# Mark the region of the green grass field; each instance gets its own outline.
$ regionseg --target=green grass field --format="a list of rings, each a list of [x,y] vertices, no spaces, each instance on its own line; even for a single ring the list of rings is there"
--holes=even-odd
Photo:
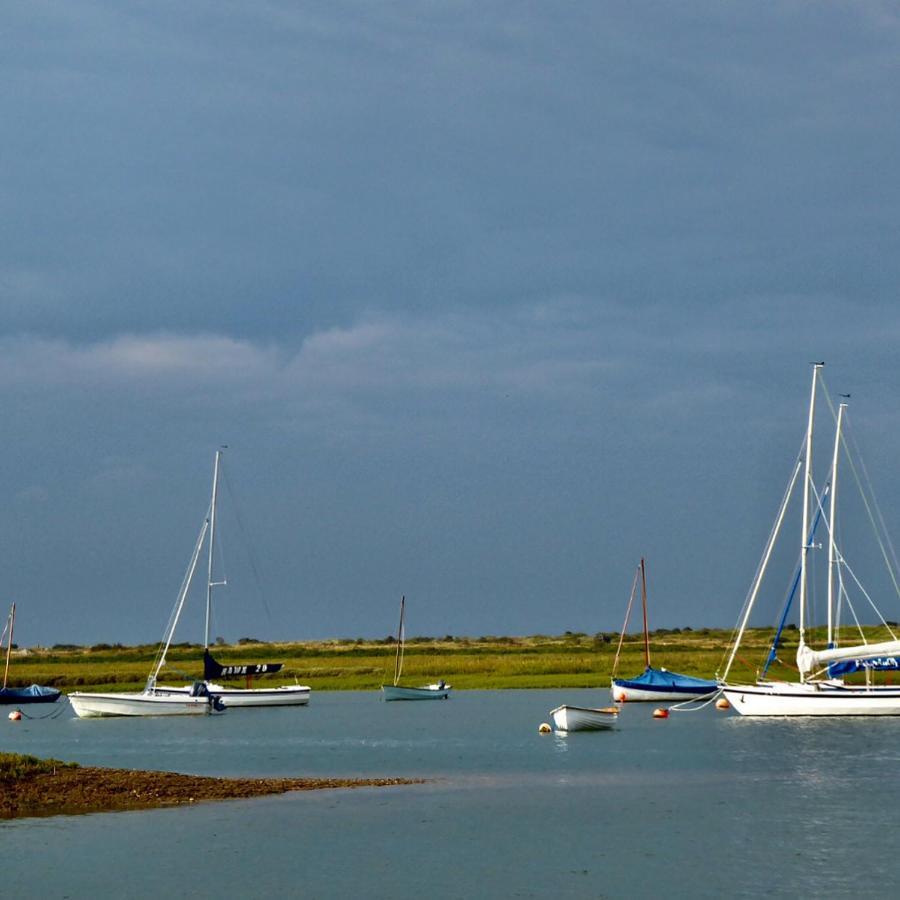
[[[609,682],[619,635],[568,633],[558,636],[454,638],[411,638],[407,640],[403,681],[411,685],[441,677],[458,689],[605,687]],[[221,663],[284,662],[283,673],[257,682],[275,685],[298,682],[310,685],[314,690],[375,689],[392,678],[395,648],[390,642],[357,639],[298,643],[248,643],[215,647],[214,654]],[[157,651],[156,646],[127,647],[102,645],[92,648],[33,649],[13,656],[9,684],[18,687],[36,683],[72,690],[135,690],[143,687]],[[722,669],[731,632],[703,629],[655,632],[650,638],[653,665],[700,677],[712,677]],[[729,680],[754,679],[764,662],[772,630],[749,630]],[[201,676],[202,647],[183,644],[171,648],[160,683],[183,683]],[[618,674],[626,677],[639,674],[644,669],[642,637],[637,634],[625,636]],[[786,664],[772,666],[770,677],[792,678],[797,674],[792,665],[797,642],[797,631],[786,630],[779,654]],[[868,641],[888,639],[885,629],[867,629]],[[810,639],[821,646],[822,636],[814,633]]]

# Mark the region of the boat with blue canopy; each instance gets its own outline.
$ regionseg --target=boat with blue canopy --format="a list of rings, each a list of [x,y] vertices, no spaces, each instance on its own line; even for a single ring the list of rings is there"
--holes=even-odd
[[[674,701],[686,701],[708,697],[719,689],[716,681],[668,671],[664,668],[652,668],[650,657],[645,562],[642,558],[636,572],[613,667],[611,690],[612,697],[615,702]],[[615,677],[624,638],[626,634],[638,582],[640,582],[642,599],[645,671],[634,679],[620,679]]]
[[[13,634],[15,618],[16,604],[13,602],[3,633],[0,637],[0,645],[2,645],[2,638],[8,635],[6,658],[3,685],[0,689],[0,705],[13,705],[55,702],[60,696],[60,691],[56,688],[35,684],[25,687],[9,687],[7,683],[13,642]]]

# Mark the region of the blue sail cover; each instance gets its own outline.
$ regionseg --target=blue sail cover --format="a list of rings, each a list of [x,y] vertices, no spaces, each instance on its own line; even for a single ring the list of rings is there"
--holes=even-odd
[[[704,679],[673,672],[648,667],[640,676],[632,679],[614,679],[613,684],[622,687],[639,689],[647,691],[658,691],[662,693],[712,693],[718,689],[718,685],[716,681]]]
[[[884,671],[900,669],[900,658],[893,656],[881,656],[883,657],[861,658],[831,663],[828,667],[828,673],[830,677],[837,677],[862,671]]]

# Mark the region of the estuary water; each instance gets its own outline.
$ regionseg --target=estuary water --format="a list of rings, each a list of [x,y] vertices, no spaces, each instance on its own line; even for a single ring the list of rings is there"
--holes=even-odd
[[[383,703],[375,692],[313,692],[309,707],[230,711],[219,717],[79,720],[66,713],[55,719],[0,723],[0,749],[90,764],[227,776],[423,776],[429,782],[414,786],[310,792],[168,809],[0,822],[4,867],[2,896],[54,898],[151,897],[469,898],[474,897],[795,897],[887,895],[900,881],[894,824],[900,778],[900,719],[752,720],[708,708],[655,721],[648,703],[624,706],[617,731],[540,736],[538,726],[560,702],[595,706],[609,703],[605,691],[460,691],[444,702]]]

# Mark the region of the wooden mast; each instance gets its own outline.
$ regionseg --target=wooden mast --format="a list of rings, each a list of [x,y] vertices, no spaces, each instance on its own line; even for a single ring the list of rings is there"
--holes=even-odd
[[[650,668],[650,652],[647,609],[647,596],[646,585],[645,562],[642,556],[640,566],[641,571],[642,591],[643,623],[644,635],[645,662],[647,668]]]

